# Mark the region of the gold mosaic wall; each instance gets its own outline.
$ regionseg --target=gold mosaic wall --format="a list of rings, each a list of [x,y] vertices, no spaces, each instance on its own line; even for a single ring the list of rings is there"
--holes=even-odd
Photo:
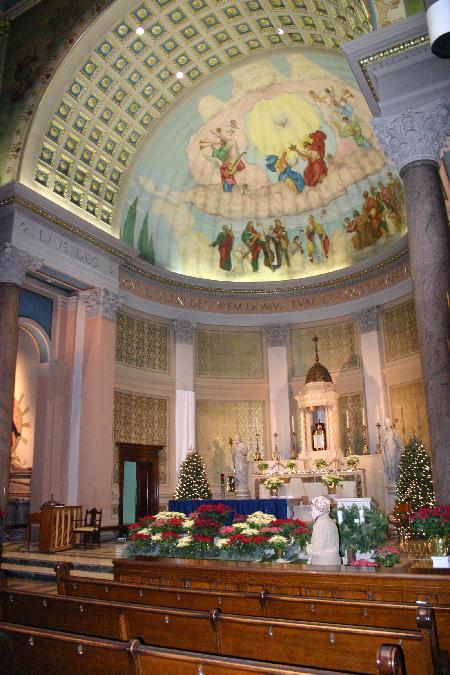
[[[260,450],[264,453],[263,433],[264,407],[264,401],[219,401],[197,400],[196,412],[197,428],[197,447],[205,462],[209,481],[213,484],[220,483],[220,473],[230,474],[231,470],[230,461],[231,451],[229,440],[239,434],[252,454],[256,448],[256,433],[260,433]]]
[[[341,437],[341,446],[345,451],[346,445],[346,438],[345,434],[346,422],[346,411],[348,411],[351,444],[353,454],[362,454],[362,420],[363,392],[357,392],[351,394],[339,396],[339,417]]]
[[[423,385],[421,381],[411,383],[398,385],[394,385],[390,387],[391,417],[395,423],[395,427],[397,432],[405,444],[414,434],[421,438],[426,448],[430,449],[428,428],[424,394]]]
[[[223,332],[201,330],[197,331],[196,349],[196,375],[201,376],[223,378],[264,378],[262,333],[254,331],[250,332],[236,331]]]
[[[169,327],[164,324],[141,319],[119,312],[117,322],[116,358],[118,362],[133,366],[161,372],[169,372]]]
[[[169,402],[167,398],[159,398],[124,392],[116,391],[114,398],[114,442],[136,443],[162,445],[167,446],[161,451],[159,464],[160,476],[160,483],[167,484],[167,453]],[[117,451],[115,447],[114,454],[113,483],[118,483],[118,462]]]
[[[345,323],[299,329],[292,329],[291,334],[291,348],[293,372],[294,376],[305,375],[315,360],[315,348],[313,340],[315,334],[319,339],[318,346],[320,362],[329,370],[333,372],[359,367],[360,363],[359,348],[356,336],[356,330],[354,322],[345,322]]]
[[[418,352],[418,341],[414,301],[411,300],[383,313],[383,329],[386,361],[391,361]]]

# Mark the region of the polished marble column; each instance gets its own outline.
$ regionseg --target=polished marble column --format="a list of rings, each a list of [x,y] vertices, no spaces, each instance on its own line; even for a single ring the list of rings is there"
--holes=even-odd
[[[416,110],[407,110],[397,116],[376,118],[373,122],[374,129],[384,153],[396,166],[403,180],[406,204],[410,255],[419,343],[430,436],[434,480],[437,502],[441,504],[450,504],[450,407],[448,335],[448,296],[450,235],[438,165],[439,154],[449,128],[449,101],[437,99],[428,105]]]
[[[175,340],[175,385],[176,389],[175,402],[175,458],[177,474],[184,459],[190,448],[195,448],[196,442],[196,429],[194,379],[194,349],[193,345],[195,329],[195,325],[188,321],[177,319],[173,319],[173,324]]]
[[[265,327],[267,347],[270,412],[271,430],[272,434],[277,433],[277,445],[282,457],[289,458],[291,451],[291,432],[288,375],[287,341],[288,337],[288,327],[281,325],[273,325]],[[274,448],[274,440],[272,440],[272,448]]]
[[[18,314],[20,289],[22,285],[27,271],[32,268],[36,269],[40,263],[8,242],[0,246],[0,510],[5,511],[6,507],[9,474],[15,375],[18,340]]]

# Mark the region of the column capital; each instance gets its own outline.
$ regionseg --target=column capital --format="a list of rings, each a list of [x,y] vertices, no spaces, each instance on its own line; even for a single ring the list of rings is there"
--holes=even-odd
[[[119,307],[123,300],[123,296],[103,288],[91,288],[79,293],[80,300],[85,306],[86,318],[91,318],[97,316],[101,316],[116,322]]]
[[[430,160],[439,163],[439,154],[443,146],[446,136],[450,132],[449,115],[450,101],[441,97],[434,100],[429,104],[418,109],[407,109],[398,115],[377,117],[372,120],[372,127],[386,158],[392,162],[399,172],[404,167],[412,162]]]
[[[175,339],[176,343],[183,343],[192,345],[193,343],[195,328],[195,324],[185,320],[173,319],[172,324],[174,329]]]
[[[363,309],[357,312],[353,313],[353,318],[357,323],[359,327],[360,333],[366,333],[372,331],[377,330],[379,326],[379,319],[380,311],[378,306],[372,306]]]
[[[29,254],[20,250],[11,243],[0,244],[0,283],[11,283],[22,287],[25,276],[28,271],[39,269],[42,265],[42,261],[29,255]]]
[[[273,325],[265,326],[264,328],[266,336],[268,346],[271,347],[282,346],[286,346],[289,332],[289,327],[286,325],[275,324]]]

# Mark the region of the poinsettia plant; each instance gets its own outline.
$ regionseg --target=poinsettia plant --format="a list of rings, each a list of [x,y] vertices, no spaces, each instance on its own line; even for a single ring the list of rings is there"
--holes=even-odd
[[[377,548],[374,554],[374,560],[379,566],[386,567],[391,567],[400,562],[400,551],[395,547],[387,546]]]
[[[411,518],[412,524],[412,530],[415,534],[426,538],[441,537],[446,537],[450,536],[450,505],[438,506],[429,508],[425,507],[420,508],[413,513]]]
[[[288,561],[298,559],[311,535],[310,528],[302,521],[295,519],[278,519],[273,515],[260,512],[256,512],[247,516],[235,514],[231,524],[223,524],[230,516],[231,509],[223,505],[202,505],[188,517],[181,513],[163,512],[141,519],[130,527],[130,539],[126,552],[127,557],[138,555],[153,555],[194,558],[215,558],[233,560],[269,560],[282,557]]]

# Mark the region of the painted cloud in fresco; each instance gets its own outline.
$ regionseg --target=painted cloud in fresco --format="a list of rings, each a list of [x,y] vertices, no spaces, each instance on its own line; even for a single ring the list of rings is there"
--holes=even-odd
[[[361,96],[352,85],[342,58],[333,54],[334,67],[328,70],[300,53],[261,59],[217,78],[216,83],[190,100],[155,134],[130,183],[122,220],[122,238],[139,249],[143,258],[164,268],[190,276],[231,281],[270,281],[299,278],[336,270],[363,260],[400,238],[405,230],[401,182],[389,170],[371,132],[369,112]]]

